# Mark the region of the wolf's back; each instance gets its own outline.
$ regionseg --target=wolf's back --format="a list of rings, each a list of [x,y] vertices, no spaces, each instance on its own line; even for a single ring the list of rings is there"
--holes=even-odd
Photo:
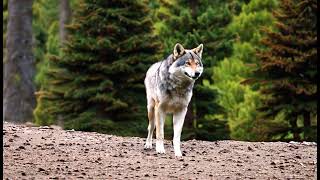
[[[144,82],[146,86],[146,88],[152,84],[153,84],[157,83],[155,81],[156,76],[158,76],[160,72],[158,71],[160,71],[161,61],[156,63],[155,63],[151,66],[150,67],[147,72],[146,75],[145,81]]]

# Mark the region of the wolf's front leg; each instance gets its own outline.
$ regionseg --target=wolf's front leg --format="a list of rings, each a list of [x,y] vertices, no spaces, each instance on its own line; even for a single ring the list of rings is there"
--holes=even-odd
[[[174,134],[173,141],[175,156],[181,157],[182,155],[180,148],[180,142],[181,134],[183,126],[185,116],[187,111],[187,107],[178,112],[174,113],[173,118]]]
[[[152,102],[150,103],[148,103],[148,117],[149,121],[148,130],[148,134],[144,148],[147,149],[152,149],[152,139],[153,133],[155,126],[154,108],[154,103]]]
[[[165,113],[161,108],[159,102],[155,107],[155,111],[156,129],[156,152],[159,153],[165,153],[164,144],[164,129]]]

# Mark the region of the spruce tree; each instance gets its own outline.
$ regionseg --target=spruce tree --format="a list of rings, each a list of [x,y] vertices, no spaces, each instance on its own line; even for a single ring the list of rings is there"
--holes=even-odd
[[[79,2],[78,8],[73,13],[73,18],[72,22],[68,27],[69,35],[64,49],[61,55],[52,57],[50,61],[51,66],[47,74],[48,87],[43,91],[38,92],[38,102],[49,101],[37,111],[44,111],[54,119],[62,119],[66,128],[71,128],[83,130],[106,131],[115,128],[110,120],[121,122],[126,122],[125,126],[129,129],[130,120],[140,120],[139,123],[144,123],[146,119],[146,102],[143,81],[148,67],[161,58],[157,52],[161,48],[160,44],[156,37],[152,34],[152,23],[148,14],[149,10],[143,1],[137,1],[119,0],[115,1],[95,0],[84,0]]]
[[[215,101],[223,108],[223,112],[215,116],[223,120],[227,120],[230,130],[230,136],[232,139],[252,141],[262,140],[258,131],[260,125],[256,123],[256,119],[258,112],[256,110],[260,103],[260,94],[256,86],[241,84],[246,78],[251,77],[254,68],[251,64],[256,64],[258,60],[254,50],[264,48],[259,41],[266,35],[259,30],[263,26],[272,26],[274,21],[273,20],[271,12],[277,7],[277,0],[252,0],[248,3],[243,3],[240,14],[233,17],[232,21],[226,30],[233,34],[237,37],[232,44],[232,53],[230,57],[226,57],[213,68],[213,77],[214,82],[206,85],[218,91],[218,95]]]
[[[268,28],[262,29],[267,33],[267,37],[261,41],[269,49],[265,51],[258,51],[258,56],[260,59],[260,63],[259,67],[256,71],[256,75],[259,77],[258,81],[262,88],[262,91],[265,96],[262,107],[260,109],[263,115],[261,119],[275,119],[279,114],[284,113],[284,118],[287,122],[288,126],[279,127],[274,123],[270,123],[275,127],[274,131],[268,131],[268,136],[280,135],[281,141],[285,138],[297,140],[303,139],[309,141],[311,140],[316,141],[316,125],[311,126],[311,117],[317,115],[317,99],[316,101],[317,86],[316,82],[317,78],[317,4],[317,0],[305,0],[301,1],[291,0],[282,0],[279,11],[274,11],[274,16],[277,21],[275,30]],[[298,126],[299,115],[303,121],[302,126]],[[287,136],[292,133],[294,137]],[[304,136],[299,135],[303,132]]]
[[[188,111],[185,120],[183,138],[192,138],[212,140],[219,139],[224,139],[228,138],[226,125],[226,121],[218,121],[210,115],[221,111],[220,106],[214,101],[216,97],[217,92],[204,85],[203,81],[213,82],[211,78],[212,74],[212,67],[225,57],[228,57],[231,53],[233,35],[226,33],[225,29],[232,19],[232,15],[238,11],[239,4],[232,0],[224,1],[220,1],[216,0],[212,1],[207,0],[203,1],[196,0],[196,1],[177,0],[173,1],[165,0],[160,0],[158,5],[154,4],[156,10],[154,14],[156,31],[162,39],[164,46],[164,55],[172,54],[172,50],[175,43],[180,43],[186,48],[192,49],[202,43],[204,44],[203,60],[204,68],[204,73],[196,82],[193,92],[193,97],[188,107]]]

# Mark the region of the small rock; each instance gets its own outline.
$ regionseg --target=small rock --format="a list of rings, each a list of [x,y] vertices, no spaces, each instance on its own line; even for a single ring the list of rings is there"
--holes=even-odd
[[[291,141],[288,143],[293,144],[299,144],[299,142]]]
[[[217,153],[230,153],[232,151],[225,149],[221,150]]]
[[[295,145],[289,145],[290,148],[298,149],[299,147]]]
[[[315,142],[309,142],[303,141],[302,144],[305,145],[317,145],[317,143]]]
[[[40,126],[39,129],[54,129],[48,126]]]
[[[44,171],[46,170],[42,168],[38,168],[38,172]]]
[[[301,166],[306,167],[303,163],[300,163]]]

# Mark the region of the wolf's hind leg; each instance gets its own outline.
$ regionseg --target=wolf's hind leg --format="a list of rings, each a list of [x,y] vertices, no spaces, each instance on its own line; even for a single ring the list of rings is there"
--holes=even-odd
[[[153,99],[152,99],[148,101],[148,107],[147,105],[148,115],[149,122],[148,129],[148,134],[144,148],[147,149],[152,149],[152,142],[153,132],[155,128],[155,124],[154,109],[155,111],[154,106],[155,104]]]
[[[156,131],[156,139],[157,137],[156,144],[156,152],[159,153],[165,153],[164,144],[164,129],[165,113],[161,108],[159,103],[156,102],[155,107],[155,113]]]

